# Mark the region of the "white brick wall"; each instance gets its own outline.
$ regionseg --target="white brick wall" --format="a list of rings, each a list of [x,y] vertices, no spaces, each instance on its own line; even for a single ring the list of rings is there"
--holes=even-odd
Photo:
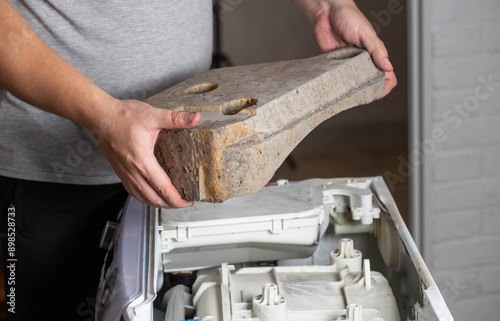
[[[459,56],[463,54],[477,54],[481,52],[482,36],[482,25],[478,24],[456,26],[450,25],[440,26],[435,29],[434,38],[434,55],[437,57],[448,56]]]
[[[498,321],[498,310],[500,299],[500,295],[481,295],[475,297],[469,298],[465,300],[451,300],[449,306],[454,314],[455,320],[465,320],[472,321],[470,320]],[[451,295],[452,298],[457,297],[452,294]]]
[[[431,232],[435,242],[440,242],[453,241],[457,239],[462,239],[470,237],[472,235],[478,235],[483,227],[481,218],[482,216],[482,212],[472,214],[470,210],[466,210],[446,212],[435,215],[432,219],[432,228]],[[447,228],[450,221],[454,221],[454,228],[451,230]],[[475,219],[471,219],[471,215],[475,215]]]
[[[426,46],[430,46],[424,58],[429,64],[424,80],[427,84],[424,94],[429,98],[423,107],[424,121],[424,138],[430,138],[434,129],[441,128],[447,138],[436,144],[435,152],[425,154],[423,179],[424,195],[424,217],[425,259],[456,320],[500,320],[499,308],[500,304],[500,35],[500,0],[435,0],[426,3],[425,18],[430,24],[424,36]],[[486,85],[490,77],[490,86]]]
[[[494,266],[492,267],[488,267],[483,269],[479,275],[479,283],[484,293],[498,293],[500,290],[500,278],[495,276],[500,275],[500,266]]]
[[[469,179],[480,176],[482,171],[482,159],[481,155],[476,148],[471,148],[471,149],[447,152],[437,152],[435,157],[433,169],[434,169],[436,182],[445,182],[450,180]]]
[[[485,150],[484,157],[484,168],[485,174],[495,176],[500,176],[500,168],[499,164],[500,156],[500,146],[496,147],[492,147]]]

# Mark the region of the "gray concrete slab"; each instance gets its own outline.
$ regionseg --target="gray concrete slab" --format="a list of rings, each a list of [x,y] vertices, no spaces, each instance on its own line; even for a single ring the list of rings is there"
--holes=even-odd
[[[204,72],[149,98],[146,102],[156,107],[184,111],[199,111],[202,115],[202,121],[196,128],[183,130],[162,130],[155,145],[155,155],[184,199],[218,202],[237,196],[255,192],[265,185],[285,159],[304,137],[320,123],[346,109],[371,102],[384,93],[384,73],[377,68],[366,51],[355,48],[347,48],[306,59],[217,69]]]

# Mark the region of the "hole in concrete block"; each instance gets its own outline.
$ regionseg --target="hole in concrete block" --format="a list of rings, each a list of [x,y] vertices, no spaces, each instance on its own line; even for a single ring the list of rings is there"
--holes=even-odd
[[[346,49],[338,50],[327,56],[327,59],[332,60],[338,60],[352,58],[362,53],[363,52],[361,49],[357,48],[344,48]]]
[[[189,87],[184,92],[188,94],[201,94],[209,92],[217,88],[218,88],[218,84],[210,82],[207,82],[199,84]]]
[[[257,99],[251,98],[241,98],[243,99],[239,99],[233,100],[222,105],[222,113],[225,115],[234,115],[238,113],[242,110],[251,106],[256,105],[257,101]]]

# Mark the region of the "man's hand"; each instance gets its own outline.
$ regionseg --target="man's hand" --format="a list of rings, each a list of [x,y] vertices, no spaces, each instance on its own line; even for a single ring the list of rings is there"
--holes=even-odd
[[[388,58],[388,53],[383,43],[378,37],[374,29],[364,15],[361,13],[352,0],[319,0],[315,1],[309,0],[296,0],[299,6],[313,23],[314,27],[315,35],[321,50],[326,52],[349,46],[354,46],[366,49],[371,55],[375,63],[378,67],[386,72],[385,79],[385,91],[381,98],[388,94],[397,85],[397,80],[391,64]]]
[[[190,206],[192,202],[183,200],[177,190],[172,184],[168,176],[158,163],[154,155],[154,146],[161,129],[178,129],[195,127],[200,121],[201,113],[187,113],[155,108],[145,103],[134,100],[116,100],[105,117],[100,119],[97,123],[87,127],[94,128],[92,132],[98,141],[101,149],[111,164],[115,172],[122,181],[127,191],[143,203],[166,208]]]
[[[30,27],[7,0],[0,0],[0,85],[14,94],[48,111],[71,120],[84,126],[92,132],[102,150],[126,188],[134,197],[147,204],[165,207],[184,207],[193,203],[183,200],[167,175],[159,165],[154,155],[154,145],[161,128],[189,128],[197,125],[201,117],[200,113],[185,113],[159,109],[138,101],[128,100],[124,101],[115,99],[102,90],[83,75],[49,47]]]

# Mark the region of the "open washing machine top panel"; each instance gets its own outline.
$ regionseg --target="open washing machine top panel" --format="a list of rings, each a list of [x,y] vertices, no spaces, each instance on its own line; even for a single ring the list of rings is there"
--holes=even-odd
[[[157,236],[157,215],[154,210],[130,196],[124,205],[119,224],[108,224],[103,232],[103,236],[101,240],[101,246],[108,233],[111,242],[106,246],[108,250],[102,270],[97,293],[95,317],[97,321],[119,321],[122,315],[127,311],[131,315],[145,315],[147,320],[153,309],[146,304],[152,302],[156,296],[157,286],[161,286],[162,280],[162,274],[157,273],[160,260]]]
[[[103,269],[103,278],[99,292],[96,321],[119,321],[122,314],[127,321],[155,321],[152,300],[161,283],[161,265],[178,264],[175,269],[196,269],[204,251],[213,262],[205,262],[207,266],[219,266],[224,262],[235,263],[235,255],[244,250],[244,246],[260,248],[262,244],[266,244],[266,250],[253,252],[254,258],[263,260],[288,250],[287,257],[305,257],[307,253],[296,249],[302,248],[296,242],[312,241],[310,248],[315,249],[321,235],[329,223],[340,230],[349,224],[337,224],[335,219],[348,212],[357,229],[367,227],[373,226],[385,220],[387,226],[394,230],[395,236],[386,240],[385,245],[398,243],[395,267],[406,275],[415,274],[411,279],[406,277],[400,280],[417,295],[409,298],[403,313],[409,308],[415,316],[410,320],[426,320],[430,317],[443,321],[453,320],[436,285],[422,259],[403,221],[388,189],[381,177],[353,179],[315,179],[294,183],[282,181],[275,185],[266,187],[257,193],[233,199],[221,204],[198,203],[193,207],[181,210],[154,209],[141,204],[136,199],[130,199],[124,211],[111,248],[115,255],[108,269]],[[114,284],[133,290],[119,293],[105,290]],[[312,222],[309,229],[299,227],[308,221]],[[136,272],[126,271],[124,264],[134,268]],[[131,282],[132,286],[125,286],[120,282]],[[289,231],[295,237],[284,236]],[[390,255],[388,261],[392,262],[395,258]],[[275,256],[276,261],[285,258]],[[234,251],[228,250],[226,246],[232,247]]]

